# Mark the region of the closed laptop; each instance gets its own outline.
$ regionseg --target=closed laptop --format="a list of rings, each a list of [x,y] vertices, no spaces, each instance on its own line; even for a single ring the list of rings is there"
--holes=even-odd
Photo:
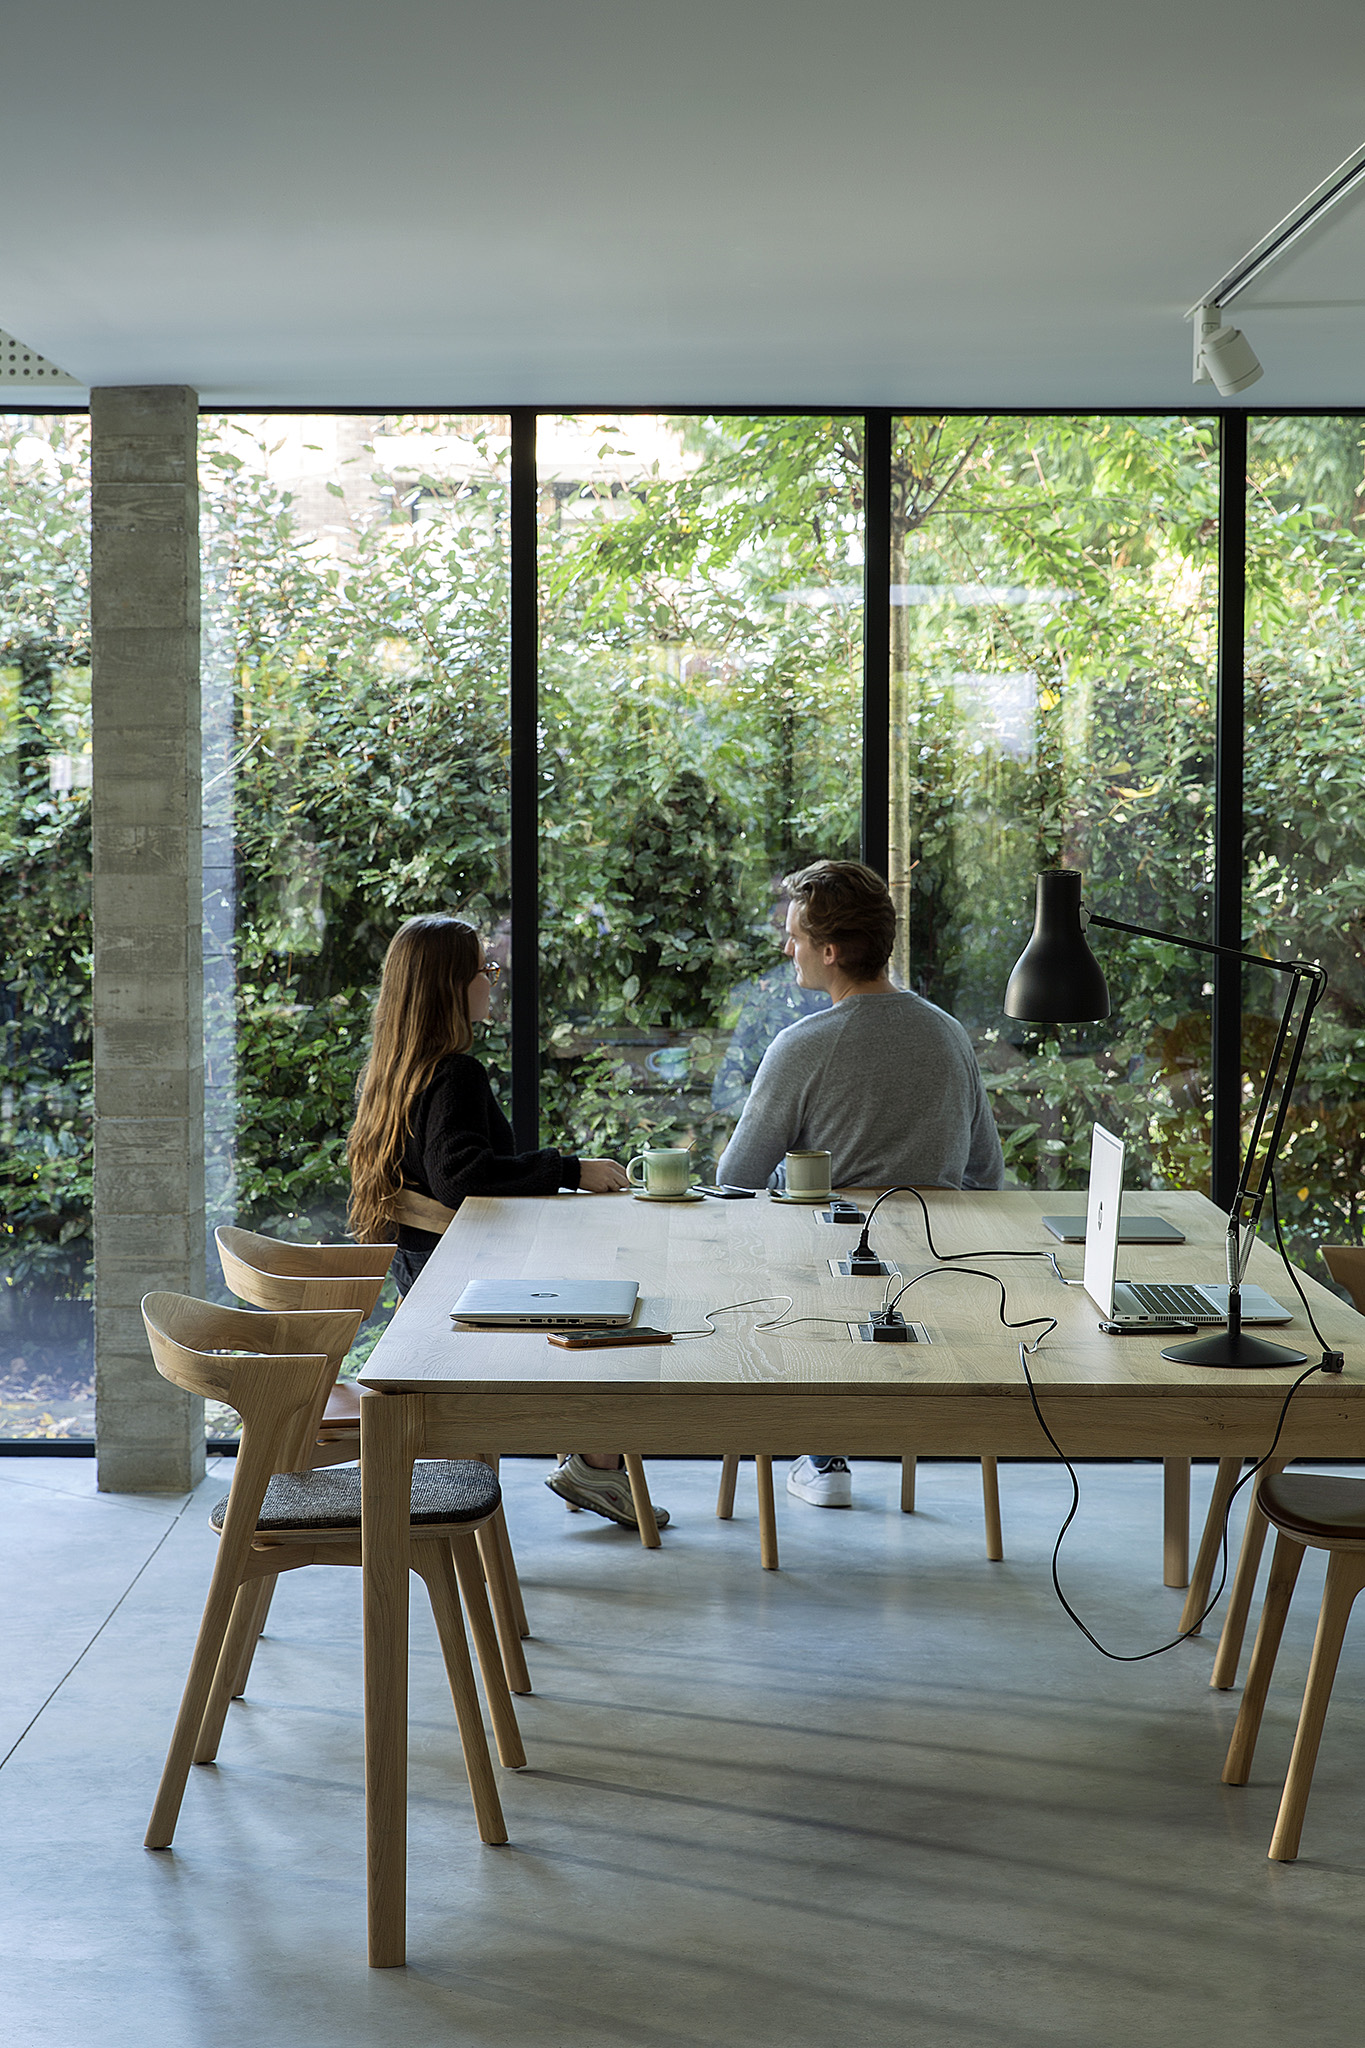
[[[483,1278],[469,1282],[451,1312],[456,1321],[487,1327],[526,1327],[567,1328],[585,1326],[621,1326],[630,1323],[638,1297],[638,1282],[614,1280],[577,1280],[562,1278],[499,1279]]]

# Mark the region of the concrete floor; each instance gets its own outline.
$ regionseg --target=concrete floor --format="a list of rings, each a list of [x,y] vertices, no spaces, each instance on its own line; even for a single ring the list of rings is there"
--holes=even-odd
[[[1007,1563],[985,1563],[976,1466],[922,1466],[919,1514],[897,1513],[897,1467],[856,1465],[856,1510],[826,1514],[779,1495],[784,1571],[759,1572],[752,1467],[743,1468],[736,1522],[714,1521],[714,1465],[656,1465],[653,1485],[676,1519],[657,1555],[595,1518],[568,1515],[528,1461],[505,1466],[510,1518],[535,1638],[527,1647],[536,1694],[518,1706],[531,1768],[500,1776],[512,1845],[484,1849],[474,1833],[442,1671],[420,1586],[414,1604],[409,1968],[380,1974],[365,1968],[358,1573],[308,1570],[283,1583],[245,1703],[233,1709],[218,1766],[193,1771],[173,1854],[148,1854],[140,1843],[211,1565],[207,1507],[226,1483],[220,1470],[191,1501],[95,1495],[88,1461],[0,1459],[3,1576],[0,2039],[10,2048],[401,2045],[405,2048],[767,2048],[767,2044],[926,2044],[926,2048],[1176,2048],[1358,2043],[1365,1860],[1365,1625],[1348,1638],[1298,1865],[1265,1859],[1322,1575],[1306,1567],[1250,1789],[1222,1788],[1218,1776],[1238,1697],[1207,1688],[1214,1635],[1135,1666],[1103,1662],[1057,1609],[1046,1564],[1067,1491],[1055,1467],[1002,1466]],[[1068,1591],[1111,1646],[1140,1649],[1172,1631],[1180,1596],[1160,1588],[1160,1471],[1154,1466],[1091,1468],[1063,1564]],[[1212,1476],[1196,1468],[1197,1514]]]

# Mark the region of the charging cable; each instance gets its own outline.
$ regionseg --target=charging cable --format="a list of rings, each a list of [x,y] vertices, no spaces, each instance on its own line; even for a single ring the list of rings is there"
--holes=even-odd
[[[1059,1445],[1043,1415],[1028,1364],[1025,1344],[1020,1343],[1019,1356],[1036,1418],[1047,1439],[1065,1467],[1071,1483],[1072,1501],[1054,1544],[1051,1562],[1051,1579],[1057,1599],[1070,1620],[1100,1654],[1111,1661],[1136,1662],[1164,1654],[1197,1633],[1221,1597],[1226,1583],[1228,1566],[1228,1526],[1233,1500],[1274,1456],[1293,1397],[1308,1379],[1320,1371],[1331,1371],[1319,1362],[1309,1366],[1292,1384],[1285,1395],[1270,1448],[1254,1463],[1231,1491],[1224,1511],[1221,1535],[1221,1570],[1207,1605],[1191,1626],[1157,1647],[1136,1653],[1118,1653],[1106,1647],[1072,1607],[1062,1588],[1057,1567],[1061,1545],[1080,1507],[1080,1489],[1075,1469]]]

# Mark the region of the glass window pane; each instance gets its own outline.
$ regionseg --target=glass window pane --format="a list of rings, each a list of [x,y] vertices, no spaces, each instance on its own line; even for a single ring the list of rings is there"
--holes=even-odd
[[[542,1118],[545,1140],[588,1155],[631,1157],[644,1143],[691,1143],[701,1176],[712,1174],[765,1046],[806,1004],[782,958],[777,878],[815,856],[857,857],[860,824],[862,609],[862,421],[830,417],[684,418],[637,416],[542,417],[538,423],[541,712]]]
[[[1210,937],[1216,664],[1217,428],[1210,419],[919,417],[898,421],[893,454],[891,882],[902,918],[899,978],[958,1017],[974,1036],[1005,1147],[1008,1178],[1023,1185],[1084,1186],[1094,1118],[1126,1138],[1129,1184],[1208,1185],[1210,1004],[1207,969],[1189,954],[1108,933],[1094,936],[1115,1009],[1105,1025],[1039,1031],[1004,1018],[1001,1006],[1007,975],[1031,929],[1035,871],[1056,864],[1082,869],[1091,909],[1179,934]]]
[[[1315,1255],[1320,1243],[1360,1243],[1365,1215],[1365,819],[1361,798],[1365,737],[1365,596],[1365,442],[1358,416],[1252,420],[1249,438],[1244,929],[1249,950],[1322,963],[1329,991],[1314,1017],[1302,1078],[1291,1110],[1277,1178],[1287,1238],[1294,1252],[1325,1282],[1329,1277]],[[1288,986],[1286,976],[1256,971],[1247,975],[1243,1035],[1248,1114],[1260,1089]]]
[[[205,610],[205,981],[209,1224],[236,1220],[274,1236],[341,1237],[349,1183],[344,1150],[384,949],[399,923],[420,910],[468,915],[498,951],[507,929],[508,422],[505,416],[347,416],[206,416],[200,433]],[[494,1017],[479,1051],[506,1099],[505,1023]],[[364,1334],[348,1372],[374,1341]]]
[[[94,1428],[90,1206],[92,1156],[90,867],[89,432],[86,414],[0,415],[0,1437],[92,1437]]]

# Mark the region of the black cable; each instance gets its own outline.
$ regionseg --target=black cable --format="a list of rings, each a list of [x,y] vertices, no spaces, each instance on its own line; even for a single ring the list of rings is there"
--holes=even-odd
[[[1058,1318],[1045,1315],[1013,1322],[1006,1317],[1007,1296],[1005,1284],[998,1274],[962,1266],[957,1273],[990,1281],[999,1289],[1000,1299],[998,1306],[999,1320],[1006,1329],[1015,1330],[1045,1324],[1042,1334],[1028,1348],[1035,1352],[1046,1336],[1058,1327]],[[956,1277],[956,1273],[947,1275],[931,1268],[905,1282],[890,1303],[870,1319],[874,1321],[888,1317],[897,1311],[900,1300],[911,1287],[929,1278]]]
[[[933,1242],[929,1208],[919,1188],[907,1185],[888,1188],[876,1199],[866,1217],[860,1239],[851,1257],[871,1256],[869,1233],[872,1220],[881,1204],[891,1194],[902,1192],[912,1194],[919,1204],[924,1218],[927,1248],[933,1258],[944,1264],[950,1264],[974,1257],[1048,1259],[1058,1279],[1067,1284],[1053,1251],[1045,1249],[999,1249],[987,1248],[954,1254],[943,1254]]]
[[[1338,1367],[1328,1364],[1329,1358],[1334,1359],[1338,1356],[1328,1345],[1314,1318],[1311,1307],[1285,1247],[1278,1209],[1276,1178],[1272,1169],[1268,1177],[1272,1218],[1276,1241],[1286,1272],[1298,1296],[1316,1339],[1323,1350],[1322,1370],[1335,1371]]]
[[[1169,1651],[1199,1631],[1219,1600],[1226,1584],[1228,1564],[1228,1527],[1232,1504],[1238,1494],[1274,1456],[1293,1396],[1312,1374],[1325,1370],[1321,1363],[1310,1365],[1287,1390],[1270,1448],[1255,1462],[1232,1490],[1225,1507],[1221,1535],[1221,1572],[1205,1609],[1189,1627],[1164,1644],[1140,1653],[1115,1653],[1102,1644],[1069,1603],[1061,1586],[1058,1570],[1058,1559],[1062,1542],[1079,1509],[1080,1491],[1077,1475],[1042,1414],[1028,1364],[1025,1346],[1020,1342],[1019,1353],[1035,1416],[1061,1462],[1065,1465],[1072,1487],[1072,1502],[1055,1541],[1051,1563],[1051,1578],[1058,1601],[1073,1623],[1099,1653],[1113,1661],[1143,1661]]]

